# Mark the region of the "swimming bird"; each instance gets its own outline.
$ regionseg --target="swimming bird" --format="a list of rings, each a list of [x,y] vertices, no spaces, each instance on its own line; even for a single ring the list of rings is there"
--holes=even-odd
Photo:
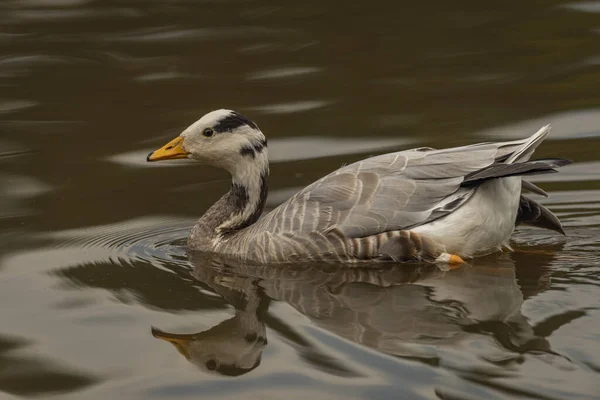
[[[547,136],[551,126],[544,126],[529,138],[499,143],[482,143],[446,149],[418,148],[379,155],[344,166],[304,188],[269,213],[261,217],[268,192],[269,163],[266,138],[256,123],[236,111],[221,109],[206,114],[163,147],[149,154],[146,161],[190,158],[227,170],[233,178],[230,190],[207,210],[192,229],[188,238],[188,249],[220,254],[247,261],[269,263],[327,260],[351,263],[390,261],[422,261],[455,264],[476,256],[510,248],[509,241],[516,225],[523,223],[554,230],[564,234],[560,221],[552,212],[540,204],[522,195],[523,189],[545,195],[540,188],[524,180],[521,176],[551,172],[572,161],[558,158],[529,161],[536,148]]]

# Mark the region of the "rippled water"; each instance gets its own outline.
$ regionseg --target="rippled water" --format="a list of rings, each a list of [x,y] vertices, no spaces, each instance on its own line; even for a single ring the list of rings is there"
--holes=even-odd
[[[600,2],[386,2],[355,4],[350,2],[184,1],[7,0],[0,2],[0,326],[0,392],[7,396],[101,399],[281,398],[442,399],[587,399],[600,398],[600,129]],[[449,272],[418,265],[349,270],[328,265],[299,265],[283,269],[243,267],[186,255],[186,233],[197,217],[229,187],[226,173],[188,162],[147,165],[144,157],[210,109],[232,107],[256,120],[269,138],[272,170],[268,208],[274,207],[302,187],[343,164],[394,149],[421,146],[439,147],[527,136],[546,123],[553,123],[552,135],[538,150],[539,157],[562,156],[577,161],[559,173],[535,179],[552,197],[540,200],[560,216],[568,236],[522,227],[514,236],[515,253],[490,256]]]

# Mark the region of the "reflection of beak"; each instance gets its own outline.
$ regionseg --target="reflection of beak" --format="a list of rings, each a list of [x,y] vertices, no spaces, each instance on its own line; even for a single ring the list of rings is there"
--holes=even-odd
[[[152,335],[156,338],[164,340],[174,345],[181,355],[182,355],[188,360],[190,360],[189,349],[189,343],[193,338],[194,335],[190,334],[174,334],[162,331],[154,327],[151,328]]]
[[[189,153],[185,151],[182,147],[183,137],[179,136],[168,143],[164,146],[148,155],[147,161],[154,161],[174,159],[187,158]]]

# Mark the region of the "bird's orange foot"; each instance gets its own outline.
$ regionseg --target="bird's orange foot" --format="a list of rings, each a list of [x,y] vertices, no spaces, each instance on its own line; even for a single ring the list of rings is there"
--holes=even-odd
[[[439,263],[443,263],[447,264],[450,269],[454,269],[460,267],[462,263],[463,265],[465,262],[459,255],[447,253],[442,253],[441,255],[437,257],[435,261]]]

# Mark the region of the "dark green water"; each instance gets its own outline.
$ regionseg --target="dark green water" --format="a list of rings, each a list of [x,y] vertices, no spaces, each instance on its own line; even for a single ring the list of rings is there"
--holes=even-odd
[[[0,3],[0,388],[3,396],[69,399],[530,399],[599,399],[600,378],[600,2],[509,1],[501,2],[351,2],[6,0]],[[577,161],[560,173],[536,179],[552,197],[540,200],[560,216],[568,236],[527,228],[517,230],[513,244],[520,252],[490,256],[448,273],[426,266],[401,266],[383,270],[343,270],[322,266],[286,268],[211,268],[207,260],[188,259],[184,246],[189,226],[229,187],[226,173],[192,163],[146,164],[144,157],[208,111],[231,107],[256,121],[268,137],[272,158],[269,209],[288,198],[295,191],[343,164],[374,154],[416,146],[446,147],[473,142],[529,136],[544,124],[553,123],[551,137],[537,150],[538,157],[561,156]]]

